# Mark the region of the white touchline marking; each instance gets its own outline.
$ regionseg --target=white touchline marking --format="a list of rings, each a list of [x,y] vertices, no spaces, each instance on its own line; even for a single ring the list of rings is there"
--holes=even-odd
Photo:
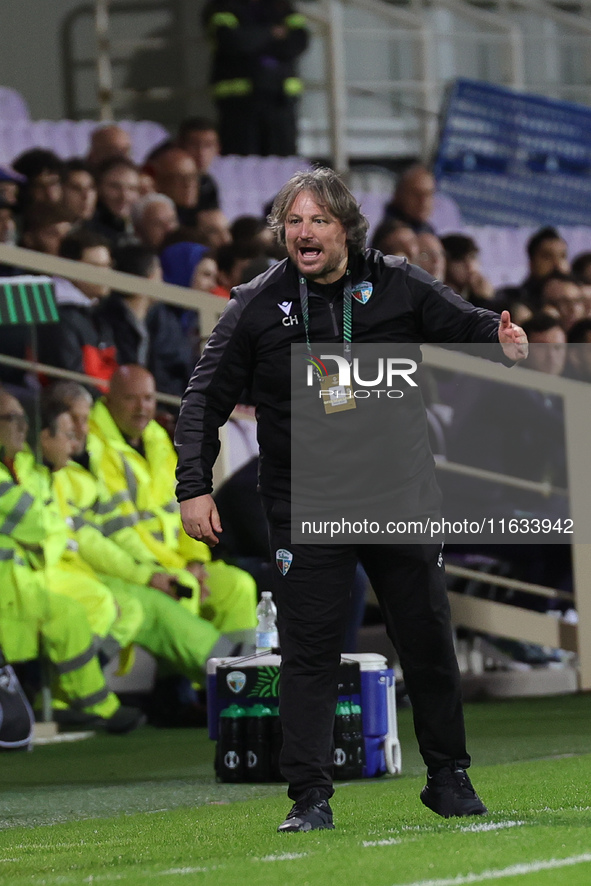
[[[484,871],[478,874],[471,874],[450,878],[425,880],[399,885],[402,886],[461,886],[511,876],[526,875],[538,871],[554,869],[591,862],[591,854],[587,853],[582,855],[559,859],[554,859],[515,865],[502,869]]]
[[[459,828],[460,831],[465,833],[474,832],[485,832],[521,826],[527,823],[523,821],[506,821],[502,822],[492,822],[477,824],[473,824]]]
[[[293,860],[307,857],[308,853],[284,853],[282,854],[265,856],[255,860],[256,861],[268,862],[288,860]]]
[[[94,731],[81,731],[83,732],[60,733],[53,736],[41,737],[34,737],[32,743],[35,746],[39,746],[60,743],[74,742],[86,739],[92,737],[96,734]]]
[[[87,883],[93,883],[99,880],[121,880],[127,875],[121,874],[107,874],[105,875],[89,875],[89,877],[84,878],[82,882]],[[54,878],[54,882],[67,882],[62,875],[58,875],[58,876]],[[68,878],[71,882],[72,882],[72,878]]]
[[[81,848],[79,847],[86,845],[84,841],[74,841],[72,842],[62,842],[53,844],[52,848],[57,849],[64,849],[68,850]],[[14,846],[15,849],[34,850],[48,850],[48,843],[22,843]],[[99,847],[105,845],[105,841],[93,841],[93,848]]]
[[[208,872],[210,869],[206,867],[184,867],[182,868],[175,868],[155,873],[154,875],[156,876],[179,875],[183,875],[201,872]]]
[[[396,845],[402,842],[398,839],[394,838],[385,839],[374,841],[363,841],[363,848],[371,847],[382,846]]]

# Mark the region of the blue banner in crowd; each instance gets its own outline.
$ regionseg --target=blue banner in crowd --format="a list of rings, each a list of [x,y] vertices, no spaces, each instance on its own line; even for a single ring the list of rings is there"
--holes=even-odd
[[[476,81],[457,80],[450,95],[434,170],[440,190],[458,202],[465,223],[478,225],[591,225],[591,107],[524,94]]]

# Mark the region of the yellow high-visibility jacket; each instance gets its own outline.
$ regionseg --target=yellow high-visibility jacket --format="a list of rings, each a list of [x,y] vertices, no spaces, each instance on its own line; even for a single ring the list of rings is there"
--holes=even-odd
[[[46,479],[37,470],[33,454],[27,449],[17,455],[14,462],[15,477],[4,463],[0,461],[0,646],[8,661],[23,661],[36,658],[39,653],[39,637],[43,637],[45,650],[56,667],[61,690],[71,703],[105,717],[111,716],[120,706],[116,696],[108,691],[96,656],[90,625],[83,607],[77,601],[54,595],[49,589],[48,576],[67,548],[68,532],[64,521],[49,492]]]
[[[219,560],[212,563],[209,548],[203,543],[190,538],[183,529],[175,493],[176,452],[166,432],[155,420],[149,423],[142,436],[143,455],[127,443],[103,402],[98,401],[91,410],[88,446],[91,470],[106,486],[116,505],[116,515],[102,523],[103,531],[137,557],[134,547],[140,541],[147,553],[142,562],[155,558],[167,572],[183,569],[190,563],[207,563],[209,596],[202,602],[199,582],[189,571],[180,581],[192,588],[192,598],[181,599],[181,604],[195,615],[200,614],[222,633],[255,628],[256,624],[256,582],[247,572]]]
[[[93,569],[95,573],[102,573],[116,577],[125,581],[142,585],[148,584],[151,577],[160,568],[154,558],[153,566],[146,562],[139,562],[126,550],[121,547],[111,538],[104,536],[100,522],[111,506],[107,499],[101,499],[99,491],[99,482],[88,470],[74,462],[69,462],[67,466],[53,474],[53,489],[60,511],[68,523],[74,540],[76,541],[80,558]]]
[[[211,558],[209,548],[203,543],[190,538],[183,529],[175,493],[176,454],[167,432],[155,421],[150,422],[142,435],[145,457],[127,443],[103,402],[99,400],[91,411],[88,445],[92,472],[104,482],[111,496],[117,499],[116,516],[102,523],[103,532],[112,536],[117,543],[134,553],[129,544],[132,535],[138,536],[147,550],[166,569],[183,569],[188,562],[208,562]]]
[[[42,569],[59,561],[69,542],[67,528],[52,495],[47,479],[37,472],[37,464],[33,454],[28,447],[16,455],[14,462],[15,479],[6,465],[0,462],[0,534],[5,537],[6,550],[12,550],[31,568]],[[3,554],[3,560],[10,559],[7,554]]]

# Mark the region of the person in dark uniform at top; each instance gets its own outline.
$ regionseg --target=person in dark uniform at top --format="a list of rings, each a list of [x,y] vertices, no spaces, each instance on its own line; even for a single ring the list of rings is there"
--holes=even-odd
[[[332,827],[332,740],[341,646],[357,561],[361,562],[380,601],[389,634],[399,655],[414,715],[415,730],[429,777],[420,797],[424,804],[443,817],[485,814],[487,810],[469,781],[459,673],[454,651],[441,544],[292,544],[290,501],[293,486],[290,453],[292,422],[290,355],[293,343],[403,343],[418,350],[420,341],[485,342],[512,361],[526,355],[527,338],[507,312],[501,316],[473,306],[403,258],[364,249],[368,224],[352,195],[332,170],[321,169],[293,176],[276,197],[271,216],[272,227],[286,245],[288,257],[248,283],[237,286],[188,384],[176,429],[178,497],[187,534],[215,545],[222,528],[212,494],[212,467],[219,450],[218,428],[224,424],[243,390],[248,389],[256,406],[261,459],[259,480],[270,528],[271,549],[278,568],[273,571],[282,659],[280,709],[284,740],[280,766],[295,804],[278,831],[304,831]],[[391,439],[392,461],[399,460],[403,478],[417,474],[421,490],[435,487],[433,456],[422,446],[420,465],[408,465],[417,453]],[[331,440],[337,458],[345,454],[361,469],[363,456],[348,438],[333,430]],[[338,417],[324,413],[317,399],[310,431]],[[424,434],[424,415],[414,412],[413,441]],[[289,323],[281,322],[289,308]],[[387,489],[388,498],[400,490]]]
[[[302,84],[297,75],[295,62],[308,46],[308,32],[305,18],[287,0],[210,0],[203,12],[203,24],[214,46],[211,76],[212,92],[219,114],[219,131],[222,154],[290,156],[296,154],[297,121],[296,116],[297,101],[302,91]]]

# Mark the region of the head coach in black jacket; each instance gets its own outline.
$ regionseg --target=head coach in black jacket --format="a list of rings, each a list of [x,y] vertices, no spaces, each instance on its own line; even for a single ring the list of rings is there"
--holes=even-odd
[[[337,697],[337,675],[348,601],[357,560],[363,564],[379,600],[389,634],[398,653],[413,710],[415,730],[428,775],[420,800],[443,817],[485,814],[487,810],[473,788],[466,772],[471,762],[466,747],[459,675],[453,647],[441,544],[293,543],[290,523],[291,345],[301,343],[312,357],[312,343],[338,343],[348,361],[353,343],[395,343],[418,346],[422,342],[499,343],[506,358],[514,361],[526,355],[527,337],[505,311],[502,316],[473,306],[406,260],[365,249],[367,223],[351,193],[329,168],[296,174],[278,194],[269,220],[286,249],[289,257],[248,283],[237,287],[206,347],[187,388],[176,431],[178,492],[184,526],[189,535],[215,545],[221,526],[212,496],[212,467],[219,451],[218,428],[225,423],[243,389],[248,388],[256,405],[261,456],[260,487],[269,520],[271,547],[276,559],[274,594],[277,605],[282,660],[280,710],[284,738],[281,766],[294,805],[278,831],[304,831],[332,827],[332,733]],[[341,379],[320,378],[323,420],[337,420],[355,398]],[[432,484],[432,457],[415,466],[421,486]]]

